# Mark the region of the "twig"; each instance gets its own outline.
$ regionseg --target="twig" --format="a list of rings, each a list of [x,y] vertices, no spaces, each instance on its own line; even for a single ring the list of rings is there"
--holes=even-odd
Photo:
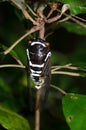
[[[77,70],[81,70],[81,69],[75,66],[70,66],[73,64],[70,63],[62,66],[52,66],[51,69],[51,73],[54,74],[60,74],[74,76],[81,76],[80,73],[75,72],[61,71],[57,71],[61,69],[62,69],[66,68],[64,69]],[[84,69],[83,71],[85,71]]]
[[[29,5],[26,5],[27,7],[34,16],[37,16],[37,14],[31,9]]]
[[[78,73],[70,72],[62,71],[58,71],[52,72],[51,70],[51,74],[60,74],[72,76],[80,76],[80,74]]]
[[[28,13],[25,9],[23,9],[21,10],[27,20],[30,20],[34,25],[38,25],[39,23],[36,22]]]
[[[39,26],[34,26],[36,27],[31,28],[28,32],[21,37],[15,42],[11,45],[13,46],[11,46],[5,51],[4,52],[5,55],[9,53],[16,45],[29,35],[34,32],[38,30],[39,30]]]
[[[73,17],[80,20],[84,22],[86,22],[86,19],[84,19],[78,16],[71,16]]]
[[[23,9],[18,3],[17,4],[15,0],[10,0],[13,4],[21,10]]]
[[[86,24],[83,23],[76,19],[72,17],[69,18],[74,21],[76,23],[85,28],[86,28]]]
[[[62,14],[58,15],[54,17],[47,20],[46,19],[46,23],[52,23],[56,21],[61,18]]]
[[[61,18],[64,13],[70,8],[68,4],[64,4],[62,7],[61,12],[60,10],[60,15],[58,15],[52,18],[46,20],[47,23],[51,23],[56,21]]]
[[[21,60],[17,58],[13,56],[13,57],[17,62],[19,65],[23,65],[24,64],[20,61]]]
[[[36,104],[35,117],[35,130],[40,130],[40,102],[41,94],[40,89],[37,89],[36,94]]]
[[[46,34],[45,39],[54,33],[54,31],[51,31],[53,32],[48,32],[50,33]]]
[[[5,65],[0,65],[0,68],[12,67],[21,68],[25,68],[25,66],[23,65],[11,64],[5,64],[7,65],[3,64]]]
[[[52,71],[53,72],[60,69],[65,68],[74,70],[78,70],[78,67],[72,66],[71,65],[73,64],[70,63],[62,66],[53,66],[51,67]]]
[[[68,94],[65,92],[65,91],[60,88],[56,86],[51,84],[50,86],[55,89],[59,91],[64,95]]]
[[[70,18],[70,16],[68,16],[58,21],[58,23],[64,22],[69,20]]]
[[[58,3],[53,3],[51,4],[50,5],[51,9],[48,14],[47,17],[48,19],[52,14],[57,8],[58,6]]]
[[[85,23],[78,21],[80,20],[75,19],[74,16],[67,15],[69,14],[64,13],[64,16],[68,17],[69,16],[69,20],[70,19],[81,26],[85,28],[86,28],[86,24],[83,24]],[[57,11],[61,13],[61,10],[57,9]]]
[[[23,7],[18,4],[18,2],[17,4],[15,0],[11,0],[12,3],[21,10],[26,19],[28,19],[35,25],[39,24],[29,15],[29,13],[25,10],[27,9],[21,8]],[[33,11],[28,7],[30,9],[31,13]],[[26,7],[27,7],[27,6],[26,5]]]

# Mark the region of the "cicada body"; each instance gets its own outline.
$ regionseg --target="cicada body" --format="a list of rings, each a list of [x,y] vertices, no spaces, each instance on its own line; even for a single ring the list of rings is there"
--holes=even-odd
[[[27,54],[29,67],[28,74],[34,83],[35,85],[36,90],[37,89],[41,89],[39,88],[44,87],[45,89],[45,93],[46,91],[50,85],[50,68],[51,70],[50,65],[50,59],[51,55],[49,43],[48,43],[45,41],[41,39],[36,39],[28,42],[27,50]]]

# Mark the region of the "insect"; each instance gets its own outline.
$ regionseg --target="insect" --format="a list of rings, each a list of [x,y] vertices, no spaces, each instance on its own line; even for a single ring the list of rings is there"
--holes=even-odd
[[[50,70],[51,69],[50,66],[50,59],[51,55],[50,48],[49,42],[48,44],[45,40],[39,39],[35,39],[33,40],[28,42],[28,45],[26,51],[27,51],[28,65],[29,65],[28,68],[28,74],[33,82],[34,82],[35,86],[36,89],[45,88],[43,94],[44,95],[46,95],[46,93],[50,85],[50,76],[51,78],[50,73],[51,73]]]

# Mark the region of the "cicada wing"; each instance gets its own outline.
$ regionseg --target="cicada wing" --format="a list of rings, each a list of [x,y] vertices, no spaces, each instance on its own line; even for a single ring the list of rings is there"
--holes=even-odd
[[[29,62],[27,62],[27,89],[28,101],[29,110],[32,111],[33,110],[33,106],[32,93],[31,88],[30,77],[30,73]]]
[[[42,104],[41,102],[42,106],[45,106],[47,102],[49,91],[50,87],[51,75],[51,66],[50,57],[45,65],[44,70],[44,84],[41,91],[41,98]]]

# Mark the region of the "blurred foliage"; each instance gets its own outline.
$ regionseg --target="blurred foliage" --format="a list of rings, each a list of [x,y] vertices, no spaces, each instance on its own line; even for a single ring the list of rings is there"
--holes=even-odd
[[[72,33],[72,32],[80,35],[86,35],[86,28],[84,28],[77,24],[72,22],[65,22],[60,25],[64,27],[68,30],[68,31]],[[74,28],[75,28],[75,29],[74,30]]]
[[[30,130],[29,124],[28,124],[27,120],[26,120],[22,117],[19,115],[8,110],[1,107],[0,108],[0,123],[3,127],[7,129],[17,130],[21,129],[19,130],[25,130],[23,129],[27,130]]]
[[[72,97],[71,99],[71,94],[67,94],[64,98],[62,94],[58,91],[50,87],[49,97],[46,105],[46,109],[41,112],[41,130],[50,130],[54,129],[65,130],[72,130],[81,129],[85,130],[86,125],[83,120],[85,120],[85,115],[86,111],[84,110],[85,104],[86,96],[84,96],[86,93],[86,77],[75,77],[64,75],[52,75],[51,83],[54,84],[69,93],[77,93],[79,94],[73,95],[79,98],[75,103]],[[17,129],[22,130],[30,130],[29,123],[32,129],[34,129],[34,117],[35,95],[35,90],[33,87],[31,88],[32,92],[32,103],[30,100],[29,89],[27,86],[27,76],[26,69],[14,68],[0,68],[0,126],[1,124],[0,130],[8,129],[17,130]],[[80,68],[79,72],[82,76],[82,70],[86,70],[86,28],[83,27],[71,20],[59,23],[58,21],[46,27],[46,36],[49,32],[53,32],[53,34],[46,38],[51,44],[51,48],[52,54],[51,61],[52,65],[64,65],[70,63]],[[7,55],[3,55],[3,51],[15,42],[19,38],[28,30],[33,26],[32,23],[27,21],[24,17],[19,9],[12,5],[8,2],[6,0],[0,0],[0,56],[0,64],[17,64],[16,58],[20,60],[27,67],[26,49],[26,45],[27,41],[30,37],[28,37],[21,42]],[[66,3],[70,5],[70,15],[77,15],[82,18],[86,18],[86,2],[83,0],[73,1],[75,0],[57,0],[62,4]],[[25,0],[19,0],[15,2],[17,2],[24,8],[26,7],[26,2],[30,5],[33,9],[33,0],[29,0],[23,1]],[[75,117],[73,121],[69,122],[67,116],[72,115]],[[54,0],[45,0],[45,2],[54,2]],[[37,36],[37,33],[34,33],[31,37]],[[30,111],[31,103],[33,107],[32,111]],[[62,98],[63,98],[63,106],[62,105]],[[65,122],[66,117],[67,123]],[[28,124],[27,123],[26,119],[28,120]],[[80,125],[75,125],[75,123],[78,124]],[[83,95],[78,95],[82,93]],[[34,4],[37,1],[35,0]],[[80,124],[80,120],[82,121]],[[17,115],[20,114],[21,116]],[[1,2],[5,1],[7,2]],[[65,114],[65,118],[64,117]]]

